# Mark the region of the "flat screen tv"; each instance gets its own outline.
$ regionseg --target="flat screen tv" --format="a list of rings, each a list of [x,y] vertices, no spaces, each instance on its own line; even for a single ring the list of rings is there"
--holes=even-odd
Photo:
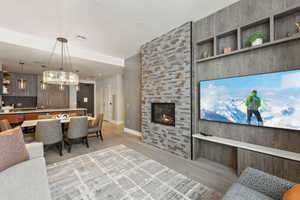
[[[223,122],[259,126],[288,129],[300,130],[300,70],[294,70],[292,71],[280,72],[229,78],[215,80],[200,81],[200,119],[203,120]]]

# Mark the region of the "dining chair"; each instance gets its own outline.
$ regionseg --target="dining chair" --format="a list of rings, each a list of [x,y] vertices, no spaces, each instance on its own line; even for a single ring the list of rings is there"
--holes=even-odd
[[[69,154],[71,152],[72,144],[81,139],[86,145],[88,149],[89,148],[88,139],[88,117],[84,116],[79,116],[81,117],[72,117],[71,116],[69,125],[68,130],[65,135],[64,141],[68,146],[68,150]]]
[[[62,152],[63,146],[63,137],[61,124],[59,120],[53,119],[49,119],[47,120],[42,120],[37,122],[35,137],[35,140],[44,144],[45,148],[47,148],[54,145],[58,148],[60,156],[64,155],[63,154]]]
[[[100,134],[100,137],[101,141],[103,141],[102,130],[103,118],[104,114],[103,113],[99,113],[98,115],[97,113],[96,119],[92,121],[90,121],[88,129],[88,134],[96,133],[97,137],[98,139]]]
[[[3,119],[5,120],[1,120],[0,123],[0,127],[1,131],[6,131],[4,130],[12,129],[12,127],[7,119]]]

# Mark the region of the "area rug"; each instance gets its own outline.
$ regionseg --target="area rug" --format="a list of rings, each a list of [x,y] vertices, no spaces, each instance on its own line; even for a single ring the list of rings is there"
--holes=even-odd
[[[51,194],[53,200],[217,200],[221,199],[221,195],[213,190],[180,174],[157,162],[148,158],[142,154],[123,145],[119,145],[91,153],[81,156],[73,158],[47,166],[48,175]]]

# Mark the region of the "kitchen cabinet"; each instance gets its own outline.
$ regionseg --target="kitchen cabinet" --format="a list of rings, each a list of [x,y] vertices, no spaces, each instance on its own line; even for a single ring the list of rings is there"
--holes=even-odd
[[[4,94],[3,93],[3,72],[0,72],[0,95]]]
[[[62,91],[59,90],[59,86],[57,85],[51,84],[47,84],[47,86],[46,90],[42,90],[41,87],[37,87],[38,94],[37,99],[37,105],[38,107],[49,108],[65,108],[69,107],[69,86],[65,86],[64,90]],[[37,83],[41,83],[39,82],[42,81],[42,77],[38,75],[38,79]]]
[[[9,93],[6,95],[11,96],[37,96],[37,75],[30,74],[26,74],[10,73],[10,83],[8,86]],[[22,79],[26,80],[26,88],[24,89],[19,89],[18,86],[18,80],[19,80]]]

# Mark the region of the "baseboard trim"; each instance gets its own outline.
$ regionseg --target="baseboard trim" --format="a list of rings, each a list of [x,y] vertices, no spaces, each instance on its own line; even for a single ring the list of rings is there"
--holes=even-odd
[[[124,128],[124,132],[128,133],[129,134],[141,137],[142,135],[142,133],[138,131],[132,129],[126,128]]]

